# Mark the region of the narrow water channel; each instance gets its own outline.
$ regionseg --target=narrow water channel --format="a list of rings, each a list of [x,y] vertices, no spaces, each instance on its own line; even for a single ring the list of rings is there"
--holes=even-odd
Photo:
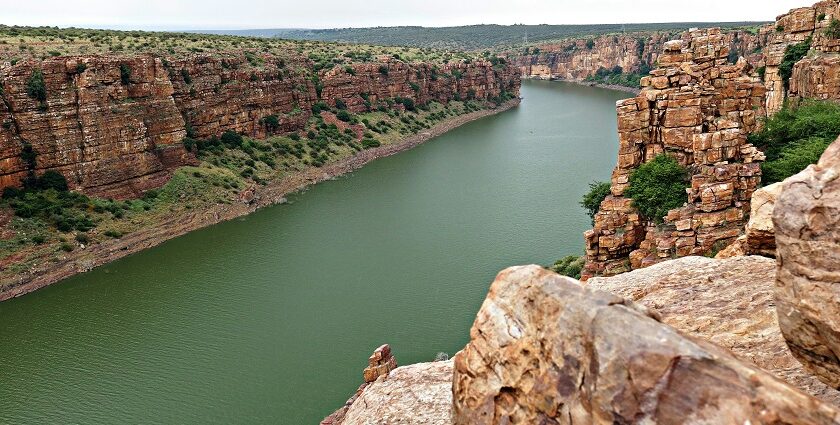
[[[291,197],[290,204],[267,208],[247,217],[201,230],[29,295],[0,304],[0,423],[169,424],[245,423],[314,424],[342,404],[361,382],[361,372],[372,349],[389,342],[400,364],[431,361],[439,351],[453,354],[468,342],[470,326],[495,274],[507,266],[532,263],[547,264],[561,256],[583,252],[582,233],[590,224],[578,202],[591,180],[608,180],[617,155],[615,101],[630,96],[626,93],[561,83],[525,81],[522,90],[524,101],[519,108],[468,124],[406,153],[376,161],[356,172]]]

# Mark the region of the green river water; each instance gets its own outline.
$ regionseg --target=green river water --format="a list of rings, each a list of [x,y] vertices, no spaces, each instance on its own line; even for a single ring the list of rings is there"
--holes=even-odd
[[[376,161],[355,172],[290,197],[290,203],[264,209],[247,217],[200,230],[18,299],[0,303],[0,424],[175,424],[254,423],[313,424],[343,404],[361,382],[367,357],[379,344],[390,343],[400,365],[432,360],[438,352],[454,353],[469,341],[469,328],[495,274],[509,265],[548,264],[563,256],[583,252],[582,234],[590,224],[578,202],[591,180],[608,180],[617,152],[615,101],[630,94],[557,82],[524,81],[522,106],[466,125],[405,153]]]

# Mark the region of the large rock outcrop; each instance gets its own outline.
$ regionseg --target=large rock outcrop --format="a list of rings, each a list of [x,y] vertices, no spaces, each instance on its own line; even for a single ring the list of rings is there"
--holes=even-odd
[[[840,387],[840,301],[840,140],[828,148],[817,165],[812,165],[802,172],[786,180],[776,205],[774,215],[779,266],[775,291],[779,323],[793,354],[825,382],[836,388]]]
[[[195,161],[180,143],[190,130],[198,138],[217,136],[228,130],[262,139],[270,134],[264,123],[267,116],[277,116],[279,126],[271,131],[286,133],[303,129],[311,115],[311,106],[320,99],[332,105],[342,102],[355,113],[381,106],[403,108],[394,98],[407,98],[419,105],[432,101],[446,102],[457,98],[484,100],[519,94],[519,76],[516,68],[487,61],[455,62],[439,66],[422,63],[406,63],[389,58],[381,62],[359,63],[315,72],[311,61],[294,53],[283,57],[266,54],[258,57],[240,52],[222,52],[181,57],[127,56],[54,57],[40,61],[0,62],[0,188],[18,185],[27,174],[54,170],[64,174],[72,188],[93,195],[121,198],[131,197],[164,183],[174,168]],[[39,71],[43,77],[46,98],[40,101],[29,92],[30,82]],[[27,144],[38,154],[34,170],[20,155]],[[323,89],[320,93],[313,82],[315,74]]]
[[[741,359],[752,363],[804,391],[836,406],[840,406],[840,392],[826,385],[803,368],[790,352],[779,329],[773,292],[776,278],[776,263],[773,259],[755,256],[744,256],[723,260],[716,260],[703,257],[684,257],[613,277],[592,278],[585,284],[588,288],[602,290],[630,300],[656,311],[660,321],[692,337],[701,338],[729,350]]]
[[[552,273],[538,266],[508,268],[499,274],[479,312],[471,331],[471,342],[456,356],[453,384],[453,418],[455,424],[554,423],[686,423],[831,424],[840,422],[840,410],[798,391],[756,367],[739,361],[726,351],[708,342],[687,337],[654,319],[647,309],[614,295],[585,288],[575,281]]]
[[[583,277],[615,274],[677,257],[706,254],[727,245],[740,235],[746,221],[750,197],[760,183],[763,154],[747,142],[747,134],[755,130],[763,113],[765,88],[752,73],[751,66],[741,59],[736,65],[728,64],[729,44],[719,29],[690,31],[688,41],[676,40],[665,43],[665,53],[659,57],[660,67],[642,80],[643,90],[637,97],[618,102],[619,158],[611,180],[611,192],[596,215],[594,228],[585,234],[587,262]],[[672,156],[689,169],[691,180],[684,207],[670,211],[661,226],[652,225],[654,217],[642,217],[632,205],[632,200],[623,196],[631,174],[642,164],[663,153]]]

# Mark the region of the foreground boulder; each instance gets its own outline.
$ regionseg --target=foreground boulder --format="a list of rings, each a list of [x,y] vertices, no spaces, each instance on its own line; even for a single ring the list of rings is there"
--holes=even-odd
[[[773,292],[776,276],[776,263],[773,259],[755,256],[741,257],[723,260],[715,260],[703,257],[685,257],[610,278],[594,278],[587,282],[587,287],[606,291],[656,310],[660,321],[690,336],[702,338],[731,351],[739,358],[751,362],[803,391],[840,407],[840,392],[828,386],[804,369],[791,353],[779,329],[776,314]]]
[[[576,281],[554,274],[536,265],[508,269],[498,274],[471,330],[471,342],[455,358],[453,385],[453,421],[457,424],[651,423],[826,424],[840,422],[840,411],[785,384],[756,367],[739,361],[732,354],[709,343],[687,337],[654,319],[646,309],[614,295],[585,288]]]
[[[829,147],[817,164],[786,180],[774,212],[779,269],[777,276],[776,295],[779,324],[793,354],[826,383],[836,388],[840,386],[840,296],[840,140]]]

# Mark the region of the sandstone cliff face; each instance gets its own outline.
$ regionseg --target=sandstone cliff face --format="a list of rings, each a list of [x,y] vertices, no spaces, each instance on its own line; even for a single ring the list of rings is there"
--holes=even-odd
[[[492,286],[471,330],[471,342],[456,356],[453,386],[454,424],[555,423],[739,423],[766,424],[830,424],[840,421],[840,411],[779,381],[757,367],[740,362],[729,353],[707,342],[687,337],[654,319],[646,309],[614,295],[588,289],[571,279],[559,276],[536,266],[512,268],[501,272]]]
[[[719,246],[724,247],[739,235],[744,225],[750,197],[760,182],[762,154],[746,141],[746,135],[757,128],[757,119],[763,115],[764,87],[751,73],[751,66],[743,60],[734,65],[727,64],[729,49],[726,39],[717,28],[690,32],[688,42],[677,40],[666,43],[665,52],[659,59],[661,67],[642,79],[643,90],[637,97],[618,103],[619,158],[611,180],[611,195],[602,204],[593,229],[585,233],[587,264],[583,276],[616,274],[634,268],[645,267],[670,258],[705,254]],[[690,170],[691,182],[685,206],[669,212],[662,226],[647,225],[653,218],[642,218],[623,194],[633,170],[663,153],[671,155]]]
[[[840,18],[840,2],[836,0],[828,0],[819,2],[812,6],[792,10],[788,13],[778,16],[775,24],[764,29],[764,33],[769,39],[768,45],[765,51],[766,70],[765,75],[765,84],[768,91],[766,105],[767,112],[772,114],[780,110],[787,95],[793,99],[811,98],[840,100],[840,76],[837,69],[840,64],[835,57],[824,55],[840,52],[840,41],[826,36],[825,30],[833,19]],[[812,41],[813,55],[802,60],[796,64],[789,85],[788,94],[778,67],[782,62],[786,48],[791,45],[802,42],[810,37]]]
[[[169,170],[189,161],[180,141],[185,136],[184,123],[173,99],[173,87],[160,60],[146,56],[133,58],[112,58],[100,57],[47,59],[41,63],[27,62],[0,71],[2,78],[2,104],[0,111],[0,188],[17,184],[28,171],[20,156],[23,143],[31,144],[38,155],[36,172],[52,169],[65,175],[72,187],[99,194],[135,192],[159,185],[166,179]],[[27,95],[27,83],[36,68],[42,71],[48,96],[44,103]],[[120,66],[132,69],[128,81],[122,81]]]
[[[673,33],[646,33],[611,35],[600,36],[592,39],[590,48],[586,39],[569,40],[564,42],[537,46],[540,53],[509,52],[508,56],[524,77],[580,81],[595,74],[599,68],[611,69],[619,65],[625,72],[638,73],[645,66],[650,67],[658,61],[666,42],[675,38]],[[756,52],[762,48],[765,38],[742,31],[727,31],[723,36],[727,44],[741,55],[756,63],[761,60],[761,55]]]
[[[180,145],[189,128],[199,139],[215,136],[229,130],[258,138],[269,136],[263,120],[270,115],[277,115],[280,126],[277,132],[300,131],[309,119],[312,105],[320,99],[334,105],[340,100],[356,113],[366,109],[364,97],[368,97],[372,108],[396,97],[408,98],[420,105],[432,100],[446,102],[455,98],[491,99],[506,93],[519,96],[519,76],[514,68],[482,61],[449,64],[438,68],[425,64],[408,64],[397,61],[355,64],[355,76],[349,75],[343,67],[322,71],[319,76],[323,89],[320,98],[311,77],[312,62],[298,56],[282,57],[267,55],[256,58],[237,53],[219,53],[174,58],[89,56],[59,58],[0,65],[0,188],[17,185],[30,170],[20,155],[25,144],[31,144],[37,154],[36,173],[54,169],[66,176],[72,188],[93,195],[120,198],[132,197],[164,183],[174,168],[195,161]],[[32,74],[41,70],[47,95],[44,102],[31,98],[26,89]],[[389,72],[380,72],[380,66],[386,66]]]
[[[807,367],[833,388],[840,387],[840,307],[837,301],[840,294],[840,140],[829,147],[819,162],[785,181],[774,211],[773,221],[775,225],[779,268],[775,290],[779,323],[792,352]]]

